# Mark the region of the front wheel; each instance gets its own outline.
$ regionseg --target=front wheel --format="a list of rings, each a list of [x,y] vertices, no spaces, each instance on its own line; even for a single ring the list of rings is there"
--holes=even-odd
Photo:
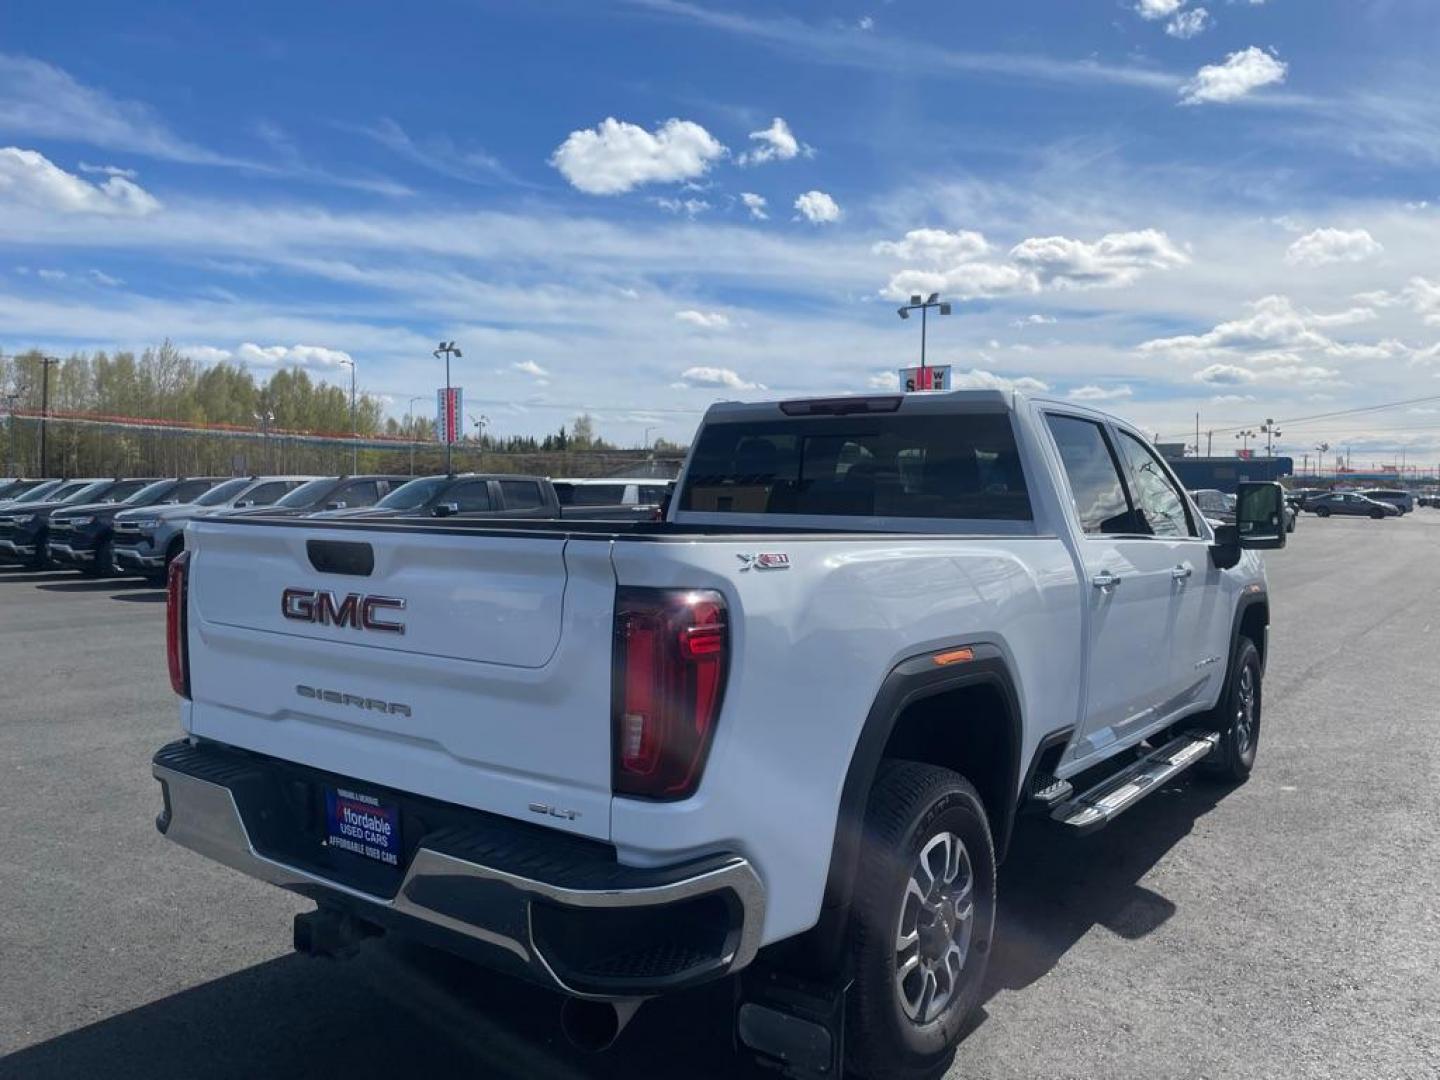
[[[1325,518],[1330,516],[1331,511],[1326,507],[1320,507],[1315,510],[1318,517]]]
[[[951,770],[914,762],[888,760],[882,763],[869,799],[852,918],[850,953],[854,983],[849,1000],[847,1056],[851,1070],[862,1077],[911,1080],[940,1075],[949,1063],[968,1017],[978,1005],[990,952],[995,916],[995,855],[986,811],[972,784]]]
[[[1371,512],[1369,516],[1373,519],[1382,519],[1387,515],[1382,511],[1377,510]]]
[[[1250,776],[1257,754],[1261,720],[1262,692],[1262,670],[1258,648],[1249,638],[1239,638],[1225,694],[1218,708],[1221,737],[1213,758],[1206,763],[1205,771],[1216,778],[1234,783],[1242,783]]]

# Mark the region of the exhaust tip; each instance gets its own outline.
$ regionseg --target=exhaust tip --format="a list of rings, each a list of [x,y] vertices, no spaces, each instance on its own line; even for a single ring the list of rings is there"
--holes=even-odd
[[[600,1053],[610,1048],[633,1017],[641,1002],[637,999],[612,1002],[566,998],[561,1008],[560,1021],[563,1034],[573,1046],[590,1053]]]

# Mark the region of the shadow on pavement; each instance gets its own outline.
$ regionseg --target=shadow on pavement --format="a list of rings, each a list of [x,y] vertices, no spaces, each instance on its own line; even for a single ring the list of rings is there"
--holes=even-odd
[[[94,577],[72,575],[67,578],[61,579],[48,579],[51,583],[39,584],[39,589],[49,592],[68,592],[88,593],[116,589],[127,589],[140,590],[154,588],[142,580],[104,577]]]
[[[370,941],[349,961],[323,961],[292,954],[251,967],[48,1040],[0,1060],[0,1080],[36,1077],[59,1080],[187,1078],[202,1074],[209,1080],[316,1075],[356,1078],[384,1076],[598,1078],[684,1077],[691,1079],[766,1077],[735,1054],[731,1042],[732,984],[719,983],[645,1005],[612,1051],[594,1057],[572,1049],[559,1033],[559,995],[472,966],[463,960],[404,942]],[[1022,822],[1001,875],[999,929],[984,998],[1028,986],[1052,968],[1096,924],[1133,941],[1159,928],[1176,910],[1171,902],[1138,882],[1226,794],[1223,786],[1182,782],[1154,794],[1145,810],[1126,815],[1094,837],[1073,839],[1040,822]],[[983,1006],[973,1026],[984,1022]]]
[[[165,604],[167,597],[166,592],[162,589],[142,583],[134,591],[123,593],[116,593],[111,595],[110,599],[120,601],[136,603]]]

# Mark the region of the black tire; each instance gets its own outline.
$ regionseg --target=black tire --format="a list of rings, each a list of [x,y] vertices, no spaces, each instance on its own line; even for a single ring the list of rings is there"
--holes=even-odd
[[[1237,642],[1224,695],[1215,713],[1221,737],[1215,756],[1205,762],[1204,773],[1223,782],[1238,784],[1248,779],[1255,762],[1261,730],[1263,695],[1263,672],[1257,647],[1248,637],[1240,637]]]
[[[111,576],[115,570],[111,542],[106,541],[96,547],[95,556],[92,562],[82,568],[86,576],[96,578]]]
[[[1330,516],[1331,512],[1328,507],[1321,506],[1321,507],[1316,508],[1315,512],[1318,517],[1325,518]]]
[[[853,982],[848,1001],[846,1050],[849,1069],[868,1079],[918,1080],[943,1074],[979,1001],[990,954],[995,918],[995,853],[986,811],[973,785],[952,770],[914,762],[887,760],[882,762],[869,798],[853,904],[849,947]],[[929,876],[932,886],[926,901],[908,887],[929,872],[921,869],[921,854],[928,851],[932,866],[956,866],[955,875],[947,887],[944,872]],[[915,941],[905,949],[904,963],[915,957],[913,970],[900,979],[902,918],[911,924]],[[931,1014],[943,978],[949,985],[942,1004]],[[928,956],[950,961],[927,972]]]
[[[1373,519],[1383,519],[1387,515],[1382,511],[1376,510],[1371,512],[1369,516]]]

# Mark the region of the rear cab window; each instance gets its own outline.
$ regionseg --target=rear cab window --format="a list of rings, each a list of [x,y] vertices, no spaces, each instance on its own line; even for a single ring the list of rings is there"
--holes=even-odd
[[[693,452],[677,507],[680,512],[733,515],[815,516],[829,518],[1009,522],[1032,522],[1033,513],[1009,411],[944,413],[889,414],[717,422],[705,425]]]

